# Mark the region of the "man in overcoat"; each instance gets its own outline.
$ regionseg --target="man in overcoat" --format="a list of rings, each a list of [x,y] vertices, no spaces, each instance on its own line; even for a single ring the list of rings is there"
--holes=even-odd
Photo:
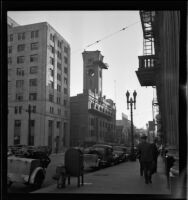
[[[146,184],[151,183],[152,183],[152,170],[153,164],[155,160],[154,159],[153,145],[147,142],[147,137],[146,135],[142,135],[141,138],[141,143],[137,146],[138,148],[138,152],[140,155],[140,162],[142,167],[143,167],[145,182]]]

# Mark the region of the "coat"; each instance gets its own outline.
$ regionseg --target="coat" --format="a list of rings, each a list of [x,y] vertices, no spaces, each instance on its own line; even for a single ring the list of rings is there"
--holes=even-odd
[[[137,146],[139,154],[140,154],[140,161],[143,162],[150,162],[154,161],[154,150],[153,145],[147,142],[143,142],[141,143]]]

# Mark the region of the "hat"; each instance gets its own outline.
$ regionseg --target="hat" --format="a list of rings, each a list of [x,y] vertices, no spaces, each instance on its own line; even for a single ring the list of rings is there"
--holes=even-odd
[[[144,133],[141,137],[141,139],[146,139],[147,137]]]

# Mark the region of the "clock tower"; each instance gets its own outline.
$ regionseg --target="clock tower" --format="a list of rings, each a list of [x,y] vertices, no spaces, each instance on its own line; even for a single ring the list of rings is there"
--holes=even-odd
[[[84,92],[88,92],[86,91],[90,90],[94,93],[97,93],[101,98],[102,96],[102,69],[108,69],[108,65],[105,63],[103,63],[103,57],[100,52],[100,51],[96,50],[98,51],[85,51],[82,53],[83,59],[83,80],[84,84],[83,88]]]

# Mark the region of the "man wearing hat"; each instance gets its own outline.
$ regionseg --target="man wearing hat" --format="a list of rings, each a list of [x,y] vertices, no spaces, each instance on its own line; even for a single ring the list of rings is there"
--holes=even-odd
[[[141,136],[141,142],[138,146],[138,152],[140,156],[140,159],[141,167],[143,167],[145,182],[146,184],[151,183],[152,183],[152,168],[154,160],[153,148],[151,144],[146,141],[147,140],[147,136],[145,134]]]

